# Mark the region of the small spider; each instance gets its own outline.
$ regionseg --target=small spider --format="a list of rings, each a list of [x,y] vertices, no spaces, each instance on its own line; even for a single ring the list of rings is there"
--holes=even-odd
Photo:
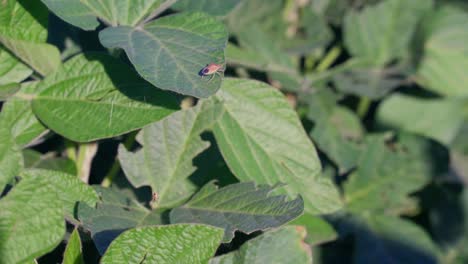
[[[224,72],[225,69],[224,68],[222,64],[210,63],[202,69],[200,70],[199,75],[203,77],[202,78],[206,76],[210,76],[210,79],[207,81],[211,81],[214,77],[216,74],[220,76],[221,76],[220,73]]]

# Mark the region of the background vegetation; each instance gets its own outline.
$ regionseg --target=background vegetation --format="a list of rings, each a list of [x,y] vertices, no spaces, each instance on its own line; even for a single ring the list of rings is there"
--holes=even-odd
[[[0,10],[0,263],[312,263],[468,263],[468,74],[468,6],[465,1],[409,0],[85,0],[2,0]],[[223,73],[203,77],[202,68],[211,63],[221,64]]]

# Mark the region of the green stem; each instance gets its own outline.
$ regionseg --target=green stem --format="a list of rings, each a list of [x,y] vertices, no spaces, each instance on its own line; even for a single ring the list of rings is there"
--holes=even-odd
[[[76,163],[76,158],[77,160],[76,153],[75,143],[67,139],[65,139],[65,150],[67,157]]]
[[[367,97],[363,96],[362,98],[361,96],[357,109],[357,115],[362,119],[365,117],[368,111],[371,104],[371,100]]]
[[[106,187],[110,187],[110,186],[117,175],[121,168],[121,166],[117,158],[116,158],[112,165],[110,170],[109,171],[106,175],[101,183],[101,186]],[[136,139],[136,136],[137,132],[133,132],[128,135],[123,144],[128,149],[130,149],[134,143]]]
[[[335,46],[330,50],[329,51],[321,61],[317,67],[316,70],[318,72],[322,72],[328,69],[335,61],[339,56],[341,52],[341,48],[339,46]]]

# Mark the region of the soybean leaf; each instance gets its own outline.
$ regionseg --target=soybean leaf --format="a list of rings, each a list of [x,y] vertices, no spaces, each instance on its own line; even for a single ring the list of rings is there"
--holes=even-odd
[[[252,27],[254,24],[258,25],[261,21],[265,21],[276,13],[282,9],[283,4],[283,0],[273,0],[266,2],[262,0],[249,0],[247,1],[243,0],[228,16],[227,21],[230,31],[236,34]]]
[[[50,189],[57,193],[58,201],[60,201],[67,217],[72,218],[78,201],[83,202],[90,206],[94,206],[98,200],[98,197],[96,193],[91,187],[87,185],[74,175],[56,171],[41,169],[29,169],[21,171],[21,177],[26,178],[39,178],[43,179]],[[63,190],[67,190],[64,193]]]
[[[223,188],[219,189],[212,183],[206,185],[184,206],[173,209],[170,215],[171,223],[202,223],[224,228],[225,230],[223,241],[225,243],[230,242],[234,236],[234,232],[238,230],[248,234],[260,230],[277,227],[299,216],[304,211],[304,204],[302,198],[299,197],[291,201],[286,201],[286,196],[268,196],[271,191],[275,188],[265,185],[256,186],[255,183],[240,183],[229,185]]]
[[[1,124],[10,128],[16,143],[20,146],[24,146],[30,143],[44,133],[46,129],[42,123],[37,119],[32,110],[30,99],[26,94],[38,92],[37,87],[37,82],[22,83],[20,90],[3,105],[2,112]]]
[[[64,157],[56,157],[53,153],[49,153],[43,154],[39,152],[35,151],[31,149],[26,149],[22,152],[24,160],[24,167],[30,169],[43,169],[60,171],[69,174],[73,175],[77,175],[77,170],[76,165],[74,161],[68,158]]]
[[[301,264],[312,263],[312,252],[308,245],[303,242],[306,235],[305,229],[297,226],[287,226],[268,232],[248,241],[241,246],[239,250],[213,258],[209,263],[212,264],[223,264],[236,263],[240,264],[257,263],[294,263]]]
[[[85,0],[42,0],[43,3],[58,16],[65,21],[71,24],[86,30],[94,30],[99,24],[97,18],[112,26],[123,25],[134,26],[146,17],[145,16],[159,7],[163,1],[161,0],[121,0],[117,1],[109,0]]]
[[[143,147],[135,153],[127,151],[122,144],[119,148],[118,158],[127,178],[135,187],[150,186],[153,192],[157,194],[158,198],[152,206],[165,208],[177,205],[189,198],[198,188],[196,184],[187,178],[197,169],[192,164],[192,160],[203,151],[208,148],[210,144],[200,138],[200,133],[211,127],[223,113],[222,105],[218,103],[211,104],[207,103],[195,107],[191,109],[179,111],[160,121],[145,127],[137,136],[137,140]]]
[[[353,112],[344,107],[336,105],[336,99],[329,89],[324,89],[312,95],[309,101],[310,102],[307,117],[314,122],[314,126],[310,134],[318,146],[338,167],[340,173],[345,173],[355,166],[359,157],[360,147],[358,143],[363,137],[364,131],[359,119]]]
[[[444,144],[448,145],[453,141],[465,118],[462,114],[464,106],[468,105],[468,101],[453,99],[422,99],[417,97],[407,96],[400,94],[396,94],[383,101],[378,110],[377,114],[377,118],[379,125],[384,127],[403,130],[423,135],[434,139]]]
[[[139,74],[148,81],[159,88],[197,97],[208,97],[218,90],[223,79],[217,75],[211,80],[201,75],[201,71],[208,63],[224,64],[224,51],[228,36],[223,24],[214,18],[202,13],[182,13],[161,18],[147,24],[142,27],[135,28],[123,26],[108,28],[100,32],[99,37],[102,44],[108,48],[123,48],[125,52]]]
[[[112,243],[100,262],[104,264],[109,263],[159,263],[163,264],[182,263],[207,263],[210,258],[214,255],[215,251],[219,244],[223,233],[222,229],[203,225],[180,224],[180,225],[159,226],[135,228],[127,231],[122,234]]]
[[[60,55],[58,49],[52,45],[46,44],[47,36],[47,31],[48,15],[47,8],[39,1],[6,0],[0,3],[0,43],[16,56],[36,71],[43,75],[47,75],[55,71],[60,64]]]
[[[6,50],[0,46],[0,85],[3,85],[16,82],[19,82],[27,78],[32,72],[32,70],[13,55]]]
[[[0,102],[6,100],[19,90],[21,86],[19,83],[10,83],[8,84],[0,85]]]
[[[0,200],[0,243],[0,263],[20,263],[32,260],[50,251],[58,245],[62,239],[65,233],[65,222],[63,218],[63,214],[62,203],[57,198],[56,191],[51,188],[46,179],[39,177],[22,179],[6,196]]]
[[[217,0],[200,0],[196,1],[186,0],[179,0],[171,7],[177,10],[200,11],[213,15],[218,16],[223,16],[227,14],[239,4],[242,0],[225,0],[221,1]]]
[[[307,235],[304,241],[311,245],[318,245],[327,242],[335,240],[338,236],[337,232],[334,229],[331,224],[319,217],[308,214],[304,214],[289,223],[289,225],[303,226],[307,231]]]
[[[284,188],[289,197],[293,198],[299,193],[304,199],[305,211],[313,214],[333,212],[341,208],[342,204],[336,188],[331,180],[321,176],[321,166],[314,146],[306,134],[296,114],[280,92],[265,84],[257,81],[238,79],[226,79],[221,90],[216,94],[217,98],[224,102],[224,113],[214,127],[213,131],[220,150],[229,167],[236,177],[242,181],[253,181],[260,183],[273,185],[281,182],[287,184]]]
[[[104,254],[109,244],[121,233],[127,229],[139,226],[150,225],[157,225],[163,223],[161,215],[159,211],[152,211],[145,207],[132,197],[111,188],[103,188],[99,186],[93,186],[100,197],[100,199],[95,208],[79,202],[77,213],[79,219],[82,223],[84,228],[90,231],[93,240],[100,254]]]
[[[3,111],[2,111],[0,115],[0,180],[0,190],[3,190],[4,186],[19,173],[23,166],[23,158],[20,151],[20,148],[16,145],[15,140],[8,122]]]
[[[444,7],[432,13],[425,22],[425,36],[426,40],[424,44],[423,57],[419,65],[417,76],[420,83],[426,88],[437,93],[448,96],[464,96],[468,95],[468,78],[464,70],[468,65],[468,49],[465,44],[468,40],[468,34],[466,30],[468,23],[468,19],[467,12],[451,7]]]
[[[386,143],[386,139],[384,135],[373,135],[366,137],[366,146],[363,150],[359,160],[357,170],[351,174],[349,179],[344,186],[345,198],[348,210],[361,213],[369,211],[374,212],[385,212],[389,214],[396,214],[405,209],[409,202],[408,195],[424,186],[430,179],[430,177],[444,172],[448,168],[438,165],[447,162],[447,155],[441,146],[417,136],[406,134],[399,134],[399,143]]]
[[[351,11],[345,16],[344,31],[344,41],[347,48],[353,56],[370,59],[376,66],[383,66],[391,60],[405,57],[409,51],[409,45],[417,25],[422,16],[432,8],[432,0],[416,0],[412,1],[400,0],[386,0],[374,6],[368,6],[359,12]]]
[[[147,124],[159,120],[173,112],[176,106],[174,98],[168,94],[152,88],[148,83],[140,79],[137,75],[132,73],[131,69],[117,60],[104,55],[94,54],[86,54],[76,56],[65,63],[57,72],[41,81],[36,88],[41,92],[29,96],[33,98],[32,103],[33,111],[44,124],[56,132],[72,140],[81,142],[116,136],[142,127]]]
[[[76,227],[71,234],[68,241],[65,251],[62,264],[84,264],[83,256],[82,251],[81,241],[78,230]]]

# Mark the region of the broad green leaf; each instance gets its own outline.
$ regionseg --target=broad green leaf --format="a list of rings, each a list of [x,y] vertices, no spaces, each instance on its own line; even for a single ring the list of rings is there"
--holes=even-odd
[[[297,226],[287,226],[268,232],[248,241],[241,246],[239,250],[213,258],[209,263],[212,264],[241,264],[264,263],[285,263],[305,264],[312,263],[312,252],[308,245],[303,241],[306,235],[305,229]]]
[[[284,188],[290,198],[295,198],[299,193],[304,199],[305,211],[314,214],[333,212],[341,208],[342,204],[337,190],[331,180],[321,176],[321,166],[314,146],[306,134],[296,113],[280,92],[266,84],[256,81],[240,79],[226,79],[221,90],[216,94],[217,98],[222,101],[225,109],[223,115],[213,128],[215,137],[221,152],[229,167],[236,177],[242,181],[255,181],[256,183],[273,185],[281,182],[287,184]]]
[[[116,136],[142,127],[152,122],[157,121],[173,112],[177,106],[174,99],[171,95],[152,88],[148,83],[142,80],[127,66],[115,59],[104,55],[94,54],[86,54],[76,56],[65,63],[57,72],[41,81],[36,87],[40,92],[36,94],[31,94],[33,111],[46,126],[58,133],[72,140],[81,142]]]
[[[242,0],[238,6],[230,13],[227,19],[227,23],[231,32],[238,33],[244,30],[247,30],[253,26],[251,25],[257,24],[261,21],[265,21],[266,20],[277,12],[282,9],[283,5],[283,0],[272,0],[268,1],[260,0]]]
[[[346,228],[354,234],[355,243],[354,246],[353,263],[380,263],[385,259],[384,263],[437,263],[437,257],[440,251],[431,239],[427,232],[418,225],[411,221],[397,217],[378,214],[373,214],[366,217],[347,217],[342,221],[345,223],[341,228],[346,225]]]
[[[46,131],[46,129],[33,113],[30,101],[25,99],[25,94],[37,92],[36,85],[37,87],[37,82],[22,83],[20,90],[3,105],[0,124],[9,127],[16,143],[20,146],[24,146],[30,143]]]
[[[219,16],[223,16],[227,14],[239,4],[242,0],[225,0],[221,1],[217,0],[199,0],[195,1],[189,0],[179,0],[171,7],[177,10],[192,11],[199,11],[207,13],[212,15]]]
[[[58,49],[52,45],[46,44],[47,36],[48,10],[40,1],[29,1],[5,0],[0,3],[0,43],[17,57],[36,71],[43,75],[47,75],[55,71],[60,64],[60,55]],[[26,71],[23,67],[22,72]]]
[[[63,218],[63,211],[61,202],[57,198],[56,192],[48,183],[46,179],[39,177],[22,179],[6,196],[0,200],[0,263],[21,263],[32,260],[54,249],[61,241],[65,233],[65,222]]]
[[[13,95],[20,89],[21,85],[18,83],[8,83],[10,84],[0,85],[0,102],[6,100]]]
[[[110,243],[121,233],[127,229],[139,226],[150,225],[158,225],[163,223],[161,215],[159,211],[151,211],[136,200],[122,192],[111,189],[95,186],[96,193],[101,197],[95,208],[79,202],[77,212],[78,218],[82,223],[84,228],[90,231],[93,240],[100,254],[104,253]]]
[[[358,57],[367,58],[373,61],[374,65],[378,66],[382,66],[394,59],[401,58],[407,55],[411,39],[419,21],[424,14],[432,8],[432,0],[386,0],[376,5],[369,6],[358,12],[353,10],[346,15],[344,23],[344,41],[347,48],[352,55]]]
[[[363,150],[358,163],[357,170],[352,173],[344,186],[345,199],[347,203],[347,209],[351,211],[360,213],[368,211],[375,212],[385,212],[389,214],[396,214],[405,209],[409,201],[408,195],[422,188],[430,179],[433,176],[443,172],[446,168],[438,167],[438,163],[446,163],[448,158],[441,155],[442,147],[420,137],[410,135],[400,134],[398,143],[387,143],[385,135],[371,135],[366,138],[366,146]]]
[[[73,175],[77,175],[77,170],[76,165],[74,161],[68,158],[64,157],[57,157],[52,153],[47,153],[43,154],[39,152],[35,151],[31,149],[26,149],[22,152],[24,160],[24,167],[28,169],[43,169],[60,171],[69,174]]]
[[[311,245],[318,245],[327,242],[335,240],[338,236],[337,232],[334,229],[328,222],[319,217],[308,214],[305,214],[290,222],[289,225],[302,226],[307,229],[307,235],[304,241]]]
[[[223,188],[219,189],[211,182],[206,185],[184,206],[173,209],[170,214],[171,223],[202,223],[224,228],[225,230],[223,241],[225,243],[230,242],[234,236],[234,232],[238,230],[248,234],[260,230],[277,227],[293,219],[303,213],[304,206],[303,200],[299,197],[291,201],[286,201],[286,196],[269,196],[269,193],[276,187],[272,187],[265,185],[255,186],[255,183],[240,183],[229,185]]]
[[[220,242],[223,233],[222,229],[203,225],[179,224],[181,225],[158,226],[137,228],[126,231],[113,241],[106,253],[101,260],[102,264],[110,263],[114,264],[123,263],[140,263],[144,264],[149,263],[167,264],[178,263],[189,263],[198,264],[207,263],[209,259],[213,256]]]
[[[146,15],[158,8],[163,1],[161,0],[121,0],[117,1],[111,0],[41,0],[46,6],[58,16],[65,21],[71,24],[86,30],[93,30],[99,25],[97,17],[105,23],[112,26],[123,25],[134,26],[146,17]]]
[[[20,151],[19,147],[16,145],[14,137],[12,134],[10,124],[9,122],[5,121],[5,115],[3,111],[0,114],[0,179],[0,190],[3,190],[5,185],[19,173],[23,166],[23,158]]]
[[[0,85],[3,85],[15,82],[20,82],[27,78],[32,72],[32,71],[29,67],[25,65],[2,47],[0,45]]]
[[[65,251],[62,264],[84,264],[84,260],[83,259],[81,241],[78,230],[79,229],[75,228],[69,238]]]
[[[384,127],[403,130],[426,136],[437,140],[442,143],[448,145],[452,142],[460,128],[464,120],[468,115],[463,115],[463,107],[468,104],[468,100],[446,99],[425,99],[399,94],[395,94],[383,101],[377,112],[377,119],[379,124]]]
[[[421,84],[426,88],[442,95],[451,96],[468,96],[468,77],[464,71],[468,66],[468,48],[466,44],[468,40],[468,33],[466,29],[468,26],[468,13],[459,9],[451,7],[440,8],[424,21],[426,40],[424,44],[424,54],[419,66],[417,75]]]
[[[164,208],[172,207],[186,200],[198,189],[197,185],[187,178],[197,169],[192,164],[192,160],[199,154],[209,147],[209,143],[200,139],[200,133],[212,126],[223,113],[222,105],[218,103],[208,104],[199,105],[193,108],[177,112],[160,121],[145,127],[137,136],[137,141],[144,147],[134,153],[127,151],[123,145],[119,146],[119,160],[126,177],[135,187],[150,186],[152,190],[158,197],[153,206]]]
[[[154,85],[159,88],[197,97],[207,97],[215,93],[220,87],[223,73],[218,74],[211,80],[207,77],[201,76],[201,71],[207,64],[215,63],[224,65],[224,52],[228,36],[223,24],[214,18],[202,13],[182,13],[161,18],[147,24],[140,28],[124,27],[126,26],[108,28],[100,32],[99,37],[102,44],[108,48],[120,48],[124,49],[128,57],[140,75]]]
[[[309,100],[309,109],[307,117],[314,122],[314,126],[310,134],[314,141],[323,153],[324,152],[338,167],[340,173],[344,173],[350,170],[356,165],[360,150],[359,144],[356,142],[362,139],[364,131],[359,119],[353,112],[344,107],[336,105],[336,99],[332,97],[329,89],[324,89],[313,94]]]
[[[61,201],[66,216],[73,218],[76,207],[78,201],[83,202],[90,206],[94,206],[98,200],[98,197],[96,193],[91,187],[87,185],[74,175],[56,171],[41,169],[28,169],[21,172],[21,177],[26,179],[31,178],[40,178],[44,180],[44,184],[48,185],[50,189],[57,193],[58,201]]]

